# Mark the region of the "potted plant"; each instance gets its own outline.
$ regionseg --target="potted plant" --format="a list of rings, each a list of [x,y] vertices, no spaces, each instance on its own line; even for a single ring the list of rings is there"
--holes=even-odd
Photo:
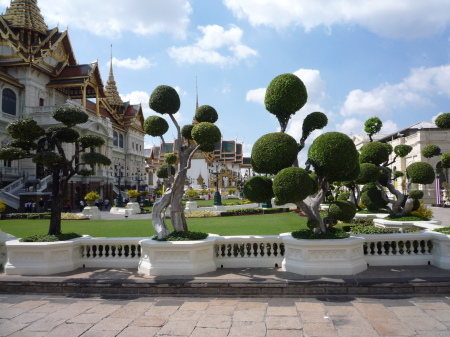
[[[100,197],[100,195],[94,191],[90,191],[92,192],[87,193],[84,199],[85,199],[88,205],[89,206],[93,206],[95,205],[95,201],[99,199]]]
[[[194,201],[195,198],[199,196],[199,193],[193,189],[190,189],[185,192],[185,193],[188,197],[190,202],[191,201]]]
[[[130,197],[130,201],[132,202],[136,202],[137,197],[139,196],[139,192],[137,190],[133,189],[129,190],[128,190],[126,194]]]

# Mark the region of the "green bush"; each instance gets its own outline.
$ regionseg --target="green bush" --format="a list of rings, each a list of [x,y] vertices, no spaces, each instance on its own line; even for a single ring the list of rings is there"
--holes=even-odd
[[[297,158],[299,150],[299,146],[296,140],[288,134],[278,132],[276,133],[270,133],[262,136],[253,145],[251,156],[252,165],[255,172],[261,173],[276,174],[281,170],[288,167],[291,167]]]
[[[296,238],[297,239],[306,239],[310,240],[323,239],[341,239],[348,238],[350,235],[343,230],[337,228],[333,228],[324,233],[323,232],[317,233],[309,229],[305,229],[291,232],[292,237]]]
[[[182,127],[181,132],[182,136],[186,139],[192,139],[192,130],[194,126],[193,124],[187,124]]]
[[[76,233],[62,233],[64,234],[54,235],[40,234],[27,237],[21,239],[20,242],[49,242],[62,241],[66,241],[81,237],[81,235]]]
[[[389,150],[384,143],[378,142],[372,142],[363,146],[360,151],[361,151],[359,159],[361,163],[371,163],[375,165],[380,165],[385,162],[389,159]]]
[[[169,124],[164,118],[154,115],[149,117],[144,121],[144,131],[149,135],[155,137],[159,137],[165,134],[168,130],[169,128]]]
[[[445,168],[450,168],[450,152],[446,152],[448,153],[445,153],[441,155],[441,159],[442,167]]]
[[[366,206],[369,211],[376,211],[379,209],[384,208],[387,206],[387,202],[382,198],[382,193],[380,190],[376,189],[367,189],[361,196],[361,202]]]
[[[308,172],[302,168],[294,167],[290,167],[282,170],[275,176],[273,183],[273,191],[277,200],[277,205],[281,205],[289,203],[293,203],[304,200],[304,199],[313,192],[314,184]]]
[[[326,115],[324,113],[320,112],[313,112],[306,116],[303,122],[302,129],[303,134],[302,137],[308,137],[312,131],[319,129],[323,129],[327,124],[328,123],[328,119]]]
[[[245,198],[253,202],[262,203],[272,199],[274,197],[273,186],[272,180],[268,177],[262,176],[255,176],[246,181],[243,191]]]
[[[169,176],[168,171],[168,167],[170,167],[171,173],[171,175],[175,175],[175,169],[173,166],[166,164],[162,165],[157,169],[157,170],[156,174],[158,178],[166,179]]]
[[[177,162],[178,158],[178,156],[174,153],[166,153],[164,156],[164,161],[166,164],[173,165]]]
[[[401,144],[396,146],[395,145],[394,152],[398,157],[404,158],[407,155],[412,151],[412,147],[408,145]]]
[[[338,195],[337,200],[342,201],[347,201],[350,197],[350,192],[343,192]]]
[[[336,132],[329,132],[321,135],[314,140],[308,151],[308,157],[317,175],[327,177],[329,181],[348,181],[356,179],[358,177],[360,170],[358,159],[359,154],[351,138],[342,133]]]
[[[450,128],[450,113],[443,113],[436,118],[435,123],[439,128]]]
[[[441,154],[441,150],[439,146],[431,144],[427,145],[422,149],[422,155],[426,158],[431,158],[435,156],[437,156]]]
[[[263,209],[263,214],[271,214],[284,212],[288,212],[289,210],[289,208],[267,208]]]
[[[351,233],[354,234],[385,234],[398,233],[398,230],[394,229],[383,228],[372,225],[370,226],[364,226],[359,225],[351,227]]]
[[[421,216],[393,216],[391,215],[383,219],[394,221],[427,221],[431,219]]]
[[[197,109],[195,114],[195,118],[199,123],[203,122],[207,122],[214,123],[218,120],[218,114],[216,110],[211,106],[207,105],[202,105]]]
[[[53,110],[53,118],[56,120],[69,127],[72,127],[78,124],[82,124],[87,122],[89,117],[87,113],[81,109],[76,107],[66,106],[60,106]]]
[[[234,209],[228,210],[224,212],[221,212],[221,216],[223,213],[227,213],[233,215],[241,215],[254,214],[258,214],[263,212],[263,209],[259,208],[245,208],[243,209]]]
[[[363,163],[361,164],[360,165],[360,172],[358,178],[356,179],[356,183],[359,184],[366,184],[370,182],[376,182],[380,173],[380,172],[379,168],[375,165],[371,163]]]
[[[409,190],[408,197],[409,197],[413,199],[422,199],[424,195],[424,192],[420,190],[411,190],[410,192]]]
[[[354,203],[347,201],[335,201],[331,206],[330,204],[329,213],[333,219],[345,222],[351,222],[354,217],[356,213],[357,209]]]
[[[203,122],[194,126],[191,133],[193,138],[197,143],[201,145],[206,144],[215,144],[221,140],[221,134],[220,130],[217,126],[212,123],[207,122]]]
[[[425,162],[414,162],[407,167],[406,170],[408,176],[411,180],[412,183],[423,184],[430,184],[434,182],[435,178],[435,173],[433,167],[429,164]]]
[[[177,113],[180,107],[180,99],[178,94],[176,90],[169,86],[165,85],[161,85],[156,87],[152,93],[149,100],[149,107],[156,112],[162,114],[173,114]]]
[[[181,231],[175,231],[171,233],[170,233],[166,239],[159,239],[155,236],[152,240],[161,241],[192,241],[203,240],[207,238],[209,234],[201,232]]]

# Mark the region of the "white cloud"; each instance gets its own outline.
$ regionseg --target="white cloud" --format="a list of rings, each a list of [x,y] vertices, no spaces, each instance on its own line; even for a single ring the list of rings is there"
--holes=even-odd
[[[119,68],[125,68],[134,70],[138,70],[151,67],[157,65],[153,63],[151,63],[148,59],[141,56],[138,56],[138,58],[133,60],[134,59],[129,58],[122,60],[116,59],[118,58],[113,57],[112,61],[113,65],[118,67]],[[110,62],[108,62],[108,67],[110,64]]]
[[[168,53],[170,57],[176,60],[180,63],[188,63],[192,64],[199,63],[204,63],[218,65],[223,67],[235,64],[242,60],[248,59],[253,56],[258,56],[258,52],[241,43],[243,32],[238,26],[231,25],[229,30],[225,30],[223,27],[216,25],[209,25],[207,26],[199,26],[198,28],[203,34],[202,38],[197,39],[197,42],[192,45],[181,47],[173,47],[169,48]]]
[[[189,17],[192,12],[192,8],[190,4],[189,0],[175,0],[153,1],[130,0],[126,1],[120,0],[109,0],[106,4],[102,1],[79,0],[75,1],[69,0],[49,0],[39,2],[41,12],[49,26],[58,24],[62,27],[75,27],[79,29],[86,30],[95,34],[112,38],[120,37],[120,33],[128,31],[140,35],[149,35],[163,33],[167,33],[184,39],[189,22]]]
[[[355,134],[364,134],[364,122],[355,118],[351,118],[349,119],[345,119],[342,124],[337,124],[336,127],[336,131],[343,133],[349,136],[351,136]]]
[[[445,95],[450,97],[450,88],[447,83],[450,83],[450,64],[438,67],[413,69],[408,76],[401,83],[395,84],[385,83],[372,90],[367,92],[357,89],[350,92],[340,111],[341,116],[360,115],[368,117],[375,116],[386,117],[390,117],[393,109],[409,106],[429,104],[428,95]]]
[[[399,128],[397,124],[394,121],[390,120],[385,120],[387,121],[383,121],[383,125],[380,131],[380,134],[390,134],[395,132],[399,130]]]
[[[123,95],[121,94],[120,96],[123,102],[129,102],[132,104],[142,104],[143,113],[145,118],[155,113],[154,111],[150,109],[149,104],[149,100],[150,96],[147,92],[141,91],[135,91],[128,94]]]
[[[432,123],[435,123],[436,119],[439,115],[443,114],[443,112],[439,112],[438,114],[432,117]]]
[[[266,88],[261,88],[257,89],[249,90],[246,95],[246,101],[249,102],[253,102],[264,105],[264,101],[266,90]]]
[[[324,26],[329,30],[333,25],[342,24],[361,26],[381,36],[397,38],[412,38],[428,36],[442,32],[450,25],[450,2],[446,0],[415,1],[407,0],[379,0],[375,1],[371,0],[342,0],[338,1],[320,0],[280,0],[223,0],[224,4],[239,18],[247,19],[254,26],[264,25],[278,29],[284,29],[294,26],[301,26],[307,31],[319,26]]]

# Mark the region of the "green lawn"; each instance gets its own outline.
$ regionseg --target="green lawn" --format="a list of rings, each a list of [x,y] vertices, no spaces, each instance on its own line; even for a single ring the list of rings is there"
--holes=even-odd
[[[261,215],[252,215],[242,216],[187,219],[190,231],[198,231],[223,235],[275,235],[300,229],[306,228],[306,217],[300,217],[293,212],[285,213]],[[73,232],[90,235],[94,237],[146,237],[154,235],[149,214],[149,220],[62,220],[62,230],[64,233]],[[17,237],[24,237],[36,234],[44,234],[48,232],[49,220],[0,220],[0,228],[3,232],[11,234]],[[171,228],[170,220],[166,220]]]

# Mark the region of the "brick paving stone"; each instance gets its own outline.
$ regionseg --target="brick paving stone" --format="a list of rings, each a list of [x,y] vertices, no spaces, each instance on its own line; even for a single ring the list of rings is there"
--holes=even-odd
[[[197,323],[197,327],[214,328],[228,329],[230,328],[232,323],[232,319],[231,316],[227,315],[204,315],[199,319]]]
[[[0,312],[0,318],[5,319],[10,319],[18,316],[29,311],[29,309],[25,308],[19,308],[11,307],[9,308],[1,309]]]
[[[389,322],[376,321],[372,323],[373,328],[381,335],[394,336],[417,336],[417,333],[407,325],[405,323],[399,322],[395,323]]]
[[[158,335],[179,336],[189,336],[195,328],[196,322],[192,322],[186,321],[181,324],[177,321],[170,321],[167,323],[159,330]]]
[[[424,311],[417,307],[413,306],[414,307],[389,307],[389,311],[390,310],[395,313],[398,317],[407,316],[423,316],[425,315]]]
[[[424,310],[426,314],[442,322],[450,322],[450,310]]]
[[[339,337],[363,337],[361,336],[368,337],[379,337],[379,335],[371,326],[369,327],[362,327],[358,326],[357,328],[355,327],[349,328],[351,327],[340,328],[338,327],[337,329]]]
[[[99,322],[109,315],[105,313],[101,314],[81,314],[68,320],[67,322],[72,323],[80,323],[91,324],[95,324]]]
[[[345,306],[326,306],[325,309],[326,309],[326,313],[328,316],[339,315],[360,315],[360,311],[356,308],[352,306],[351,307]]]
[[[303,331],[304,336],[307,337],[339,337],[337,330],[336,330],[331,322],[317,323],[308,323],[304,322]]]
[[[362,312],[362,315],[366,318],[372,322],[376,321],[389,322],[393,324],[394,324],[399,321],[399,318],[392,312],[387,309],[382,309],[378,310],[367,310]]]
[[[266,322],[266,326],[268,330],[300,330],[304,327],[303,326],[302,322],[299,317],[287,316],[267,316],[265,322]]]
[[[167,318],[161,317],[148,316],[144,316],[135,320],[130,324],[131,326],[150,327],[160,327],[164,325],[167,320]]]
[[[267,330],[266,337],[303,337],[304,335],[302,330]]]
[[[14,308],[25,308],[30,309],[28,310],[34,309],[49,303],[49,301],[23,301],[25,302],[21,302],[14,305]]]
[[[30,312],[39,313],[52,313],[61,310],[69,305],[70,304],[56,303],[47,303],[42,305],[41,305],[31,310],[30,311]]]
[[[370,310],[386,310],[384,305],[377,303],[354,303],[353,305],[360,311],[362,312]]]
[[[28,312],[24,313],[11,319],[11,322],[20,323],[31,323],[46,316],[46,314],[44,313],[31,313]]]
[[[227,315],[232,315],[234,312],[236,308],[235,306],[226,305],[222,306],[217,305],[211,306],[212,305],[208,306],[206,310],[205,309],[205,314]]]
[[[236,310],[260,310],[264,311],[267,309],[268,305],[268,303],[258,302],[239,302],[237,305]]]
[[[10,322],[3,323],[1,324],[0,329],[0,336],[7,336],[18,331],[23,329],[23,328],[27,327],[27,324],[15,322],[8,321]]]
[[[197,326],[194,330],[190,336],[191,337],[227,337],[229,332],[229,329],[223,328],[209,328],[199,327]]]
[[[176,312],[178,310],[179,306],[153,306],[149,308],[145,313],[146,316],[156,316],[160,317],[169,316]]]
[[[400,320],[417,331],[424,330],[447,330],[448,328],[447,326],[441,323],[437,320],[429,316],[425,317],[417,316],[403,316]]]
[[[326,315],[325,312],[320,312],[307,311],[303,312],[300,312],[300,316],[303,322],[314,323],[319,323],[328,322],[329,320],[329,316]]]
[[[170,320],[183,321],[197,321],[203,314],[204,316],[204,311],[199,311],[189,310],[191,311],[186,310],[182,310],[182,311],[179,310],[170,316]]]
[[[266,311],[256,310],[235,310],[232,317],[233,321],[248,321],[259,322],[263,322],[265,317]]]
[[[46,336],[51,337],[77,337],[81,335],[86,331],[92,327],[92,325],[90,324],[61,324],[47,334]]]
[[[237,300],[228,300],[219,299],[215,300],[211,300],[209,304],[209,306],[235,306],[240,302]]]
[[[416,306],[423,310],[427,309],[428,310],[450,310],[450,305],[446,303],[440,302],[413,302],[415,306]]]
[[[282,316],[297,316],[298,314],[297,310],[295,306],[287,307],[278,307],[280,306],[273,307],[269,306],[267,310],[267,315]]]
[[[107,330],[120,331],[122,330],[130,324],[133,320],[134,319],[126,318],[110,318],[108,317],[99,322],[92,327],[91,330]]]
[[[48,332],[31,332],[19,331],[7,336],[10,337],[43,337],[47,336]]]
[[[203,311],[204,310],[208,307],[209,303],[207,302],[186,302],[182,304],[179,309],[180,311],[185,310],[199,310]]]
[[[62,309],[48,315],[48,318],[52,318],[52,317],[56,318],[65,319],[70,319],[91,309],[95,306],[98,305],[98,302],[89,302],[83,303],[85,302],[81,303],[73,303],[66,307]]]
[[[144,327],[132,326],[126,328],[117,335],[117,337],[152,337],[156,335],[159,330],[159,328],[153,327]]]
[[[109,315],[113,313],[113,312],[117,310],[122,306],[118,305],[100,304],[99,304],[86,311],[86,314],[105,314]]]
[[[446,337],[450,336],[450,331],[420,331],[420,337]]]
[[[145,313],[152,306],[151,302],[150,305],[142,305],[136,306],[128,304],[118,309],[111,314],[110,317],[121,318],[135,318],[139,317]]]
[[[64,323],[66,321],[62,319],[60,320],[50,320],[46,318],[44,318],[33,323],[25,328],[24,331],[46,331],[48,332],[52,330],[57,326]]]
[[[258,322],[233,322],[228,337],[241,337],[246,336],[244,337],[256,336],[260,337],[266,335],[266,326],[264,323]]]
[[[117,335],[117,331],[113,331],[97,330],[91,331],[93,330],[89,330],[80,336],[83,337],[114,337]],[[142,335],[141,337],[143,337]]]
[[[330,319],[333,324],[336,328],[351,328],[356,326],[361,327],[371,327],[371,325],[369,321],[365,318],[361,316],[352,315],[346,316],[348,315],[332,315],[334,316],[329,316]]]
[[[325,312],[325,308],[323,304],[319,303],[312,303],[300,302],[296,302],[295,304],[298,311],[304,312],[305,311],[311,311],[316,312],[321,311]]]

